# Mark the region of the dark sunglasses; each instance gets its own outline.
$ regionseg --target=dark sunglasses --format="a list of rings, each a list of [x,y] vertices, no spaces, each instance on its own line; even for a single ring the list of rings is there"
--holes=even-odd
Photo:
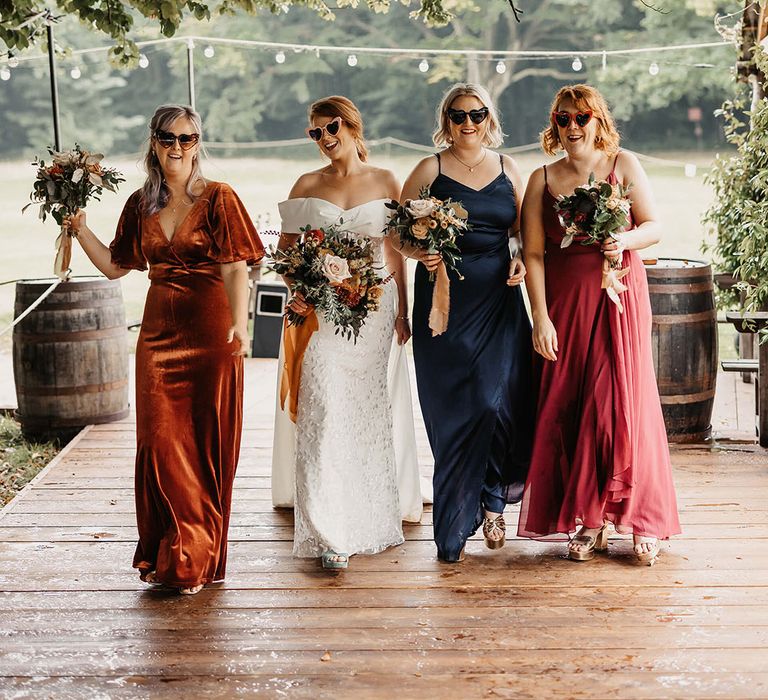
[[[325,125],[321,127],[310,128],[306,129],[307,136],[314,141],[318,142],[322,139],[323,131],[327,131],[330,136],[334,136],[338,134],[342,121],[340,117],[336,117]]]
[[[198,143],[200,138],[198,133],[176,135],[170,132],[157,130],[154,135],[155,140],[163,147],[167,149],[172,148],[178,139],[179,146],[185,151],[190,149]]]
[[[552,113],[552,117],[557,126],[565,129],[569,126],[572,119],[576,124],[576,125],[582,128],[586,126],[592,118],[593,114],[591,110],[579,111],[581,112],[572,113],[565,111],[556,111]]]
[[[447,113],[450,120],[457,125],[461,125],[465,123],[467,116],[474,124],[478,125],[486,119],[489,113],[489,109],[486,107],[479,109],[475,109],[468,111],[452,109],[448,108]]]

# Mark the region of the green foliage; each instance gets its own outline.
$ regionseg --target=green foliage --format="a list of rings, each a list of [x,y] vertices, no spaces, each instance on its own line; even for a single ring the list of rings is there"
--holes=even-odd
[[[55,9],[49,12],[49,7],[54,4],[45,0],[0,0],[0,41],[11,51],[19,52],[40,41],[44,35],[46,23],[62,13],[76,16],[91,29],[109,36],[115,43],[109,55],[115,63],[126,66],[135,66],[139,56],[137,45],[127,36],[134,26],[134,15],[139,14],[158,23],[161,33],[167,37],[174,36],[186,16],[199,21],[210,20],[213,14],[230,14],[240,11],[253,14],[266,10],[274,14],[286,13],[290,8],[308,8],[327,20],[334,20],[334,10],[323,0],[220,0],[216,3],[199,0],[70,0],[56,0]],[[453,15],[443,7],[445,0],[419,0],[419,7],[410,14],[415,19],[420,19],[431,25],[438,26],[448,23]],[[392,0],[366,0],[365,5],[375,13],[388,12]],[[337,0],[337,8],[357,7],[360,0]],[[412,0],[398,0],[401,4],[409,6]]]
[[[418,72],[419,57],[359,55],[356,68],[347,67],[345,54],[286,51],[286,63],[276,64],[273,51],[215,45],[215,57],[203,58],[201,45],[195,49],[196,104],[203,117],[207,142],[248,142],[303,137],[308,103],[325,94],[345,94],[362,109],[368,138],[390,136],[420,143],[430,143],[436,105],[451,81],[468,80],[487,85],[502,112],[507,147],[534,142],[546,122],[552,95],[565,82],[588,81],[602,90],[620,120],[626,146],[641,150],[712,145],[721,137],[714,118],[709,116],[731,90],[729,68],[733,61],[732,49],[676,55],[676,62],[713,62],[717,69],[698,69],[662,63],[659,76],[648,75],[649,57],[634,62],[611,57],[604,72],[599,59],[584,58],[584,70],[573,72],[570,60],[506,60],[504,74],[496,72],[496,59],[429,58],[430,71]],[[697,15],[683,0],[665,0],[671,14],[662,16],[634,0],[563,0],[517,1],[525,13],[518,24],[506,0],[443,0],[441,6],[455,16],[450,25],[440,27],[412,21],[411,12],[426,6],[419,1],[335,0],[335,21],[325,21],[316,9],[294,5],[290,11],[272,16],[260,0],[251,4],[264,10],[257,16],[212,13],[210,21],[201,27],[187,12],[178,33],[292,43],[425,48],[555,49],[620,48],[713,39],[711,19]],[[157,105],[170,102],[187,103],[186,51],[182,43],[142,48],[149,59],[148,69],[116,70],[100,54],[76,56],[75,50],[95,46],[94,34],[73,15],[64,18],[56,28],[57,44],[73,49],[60,60],[60,92],[63,142],[79,141],[111,156],[136,152],[146,137],[147,121]],[[5,127],[0,156],[31,156],[51,142],[47,66],[42,60],[25,62],[13,70],[11,80],[0,83],[0,121]],[[158,39],[158,23],[134,11],[131,38],[135,41]],[[700,106],[704,115],[704,142],[698,145],[686,113],[689,106]],[[68,71],[75,64],[83,69],[81,80],[69,80]],[[216,148],[216,155],[233,154]]]
[[[744,100],[726,101],[719,113],[725,120],[726,138],[736,149],[736,153],[728,157],[718,156],[707,178],[713,189],[715,199],[702,220],[718,234],[716,244],[707,249],[714,254],[718,270],[731,274],[742,281],[740,289],[746,293],[745,308],[749,311],[764,310],[768,304],[768,99],[764,97],[749,111],[743,112]],[[768,53],[758,48],[755,52],[755,63],[764,75],[768,70]],[[724,303],[735,303],[735,292],[724,297]]]
[[[33,478],[58,453],[58,447],[52,443],[37,444],[28,442],[23,438],[19,424],[15,421],[4,416],[0,416],[0,507],[8,503],[20,489]]]

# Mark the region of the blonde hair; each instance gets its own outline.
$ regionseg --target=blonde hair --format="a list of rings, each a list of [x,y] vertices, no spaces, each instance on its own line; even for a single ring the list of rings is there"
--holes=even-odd
[[[150,121],[149,126],[150,135],[148,149],[144,159],[144,166],[147,176],[140,195],[140,208],[145,215],[152,215],[165,207],[170,196],[170,192],[166,184],[165,179],[153,146],[153,137],[158,130],[167,131],[178,118],[187,118],[192,122],[195,132],[199,134],[198,148],[202,150],[202,121],[200,115],[189,106],[170,104],[158,107]],[[194,202],[198,197],[192,190],[192,185],[199,179],[203,179],[198,156],[193,159],[192,171],[186,185],[186,195]]]
[[[558,133],[558,129],[553,120],[552,113],[558,110],[562,102],[567,99],[571,100],[577,110],[582,111],[590,110],[597,124],[597,129],[594,146],[612,156],[619,151],[620,136],[614,120],[603,96],[596,88],[585,84],[566,85],[559,89],[553,101],[549,116],[549,125],[540,133],[540,142],[543,149],[548,155],[554,155],[563,148]]]
[[[477,98],[488,110],[487,125],[483,146],[497,147],[502,144],[504,135],[501,128],[501,124],[498,112],[487,89],[479,84],[465,83],[455,83],[444,95],[436,111],[436,121],[437,127],[432,136],[432,140],[436,146],[448,146],[451,142],[449,120],[447,112],[452,103],[460,96],[469,96]]]
[[[356,144],[358,157],[364,162],[368,160],[368,151],[364,141],[364,131],[362,115],[354,103],[349,99],[343,96],[334,95],[317,100],[310,105],[308,116],[310,124],[315,117],[321,116],[333,118],[340,117],[350,131]]]

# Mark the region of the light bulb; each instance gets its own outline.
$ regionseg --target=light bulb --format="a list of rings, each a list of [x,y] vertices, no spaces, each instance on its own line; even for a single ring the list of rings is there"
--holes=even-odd
[[[204,55],[206,58],[210,58],[214,57],[215,53],[215,49],[212,45],[208,45],[204,50]]]
[[[278,51],[275,55],[275,60],[278,64],[282,64],[285,63],[286,59],[285,53],[282,51]]]
[[[425,73],[430,69],[429,62],[428,63],[427,59],[422,59],[418,66],[420,72]]]
[[[578,72],[582,69],[583,65],[581,60],[578,56],[573,59],[572,66],[573,71]]]
[[[649,65],[648,71],[650,75],[655,76],[659,74],[660,70],[659,65],[655,62],[654,62]]]
[[[501,75],[505,73],[506,71],[506,64],[501,60],[500,59],[497,63],[495,68],[497,73]]]
[[[354,54],[350,54],[347,59],[347,62],[350,67],[354,67],[357,65],[358,61],[357,56]]]
[[[8,60],[8,65],[10,68],[14,68],[18,66],[19,64],[19,60],[15,55],[11,54],[10,53]]]
[[[4,81],[5,81],[9,80],[11,76],[11,72],[8,68],[4,67],[0,69],[0,79]]]
[[[141,54],[139,58],[138,64],[142,69],[146,69],[149,65],[149,60],[147,56],[145,54]]]
[[[76,66],[71,69],[70,74],[72,79],[76,80],[80,78],[81,76],[81,71],[79,67]]]

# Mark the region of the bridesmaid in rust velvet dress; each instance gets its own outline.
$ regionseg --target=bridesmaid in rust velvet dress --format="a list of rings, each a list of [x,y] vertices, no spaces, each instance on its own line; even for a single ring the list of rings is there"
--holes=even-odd
[[[198,159],[202,129],[199,115],[186,106],[160,106],[151,120],[149,147],[145,160],[147,179],[143,187],[129,197],[121,216],[114,241],[107,249],[87,226],[83,211],[74,216],[69,224],[89,258],[109,279],[119,278],[132,269],[149,270],[150,284],[136,354],[137,447],[135,489],[139,541],[132,565],[140,570],[142,580],[178,588],[182,594],[195,594],[206,584],[224,579],[232,487],[239,453],[242,422],[243,360],[247,345],[247,263],[259,260],[264,251],[255,229],[239,198],[227,184],[203,180]]]
[[[651,343],[651,312],[645,271],[638,250],[658,242],[661,233],[648,181],[635,155],[619,150],[619,137],[605,101],[597,90],[584,84],[562,87],[554,100],[548,128],[542,133],[542,146],[550,156],[562,150],[565,157],[532,173],[523,207],[524,260],[528,271],[527,286],[532,306],[534,349],[543,357],[533,453],[521,511],[519,534],[530,538],[580,530],[568,545],[569,558],[584,562],[606,547],[609,522],[620,533],[632,533],[637,561],[652,564],[659,550],[658,541],[680,533],[667,441],[652,362]],[[575,244],[560,248],[564,232],[554,209],[557,195],[570,193],[591,175],[630,186],[632,227],[601,248]],[[623,314],[601,287],[604,258],[620,260],[627,272],[622,282],[629,288],[620,294]]]

